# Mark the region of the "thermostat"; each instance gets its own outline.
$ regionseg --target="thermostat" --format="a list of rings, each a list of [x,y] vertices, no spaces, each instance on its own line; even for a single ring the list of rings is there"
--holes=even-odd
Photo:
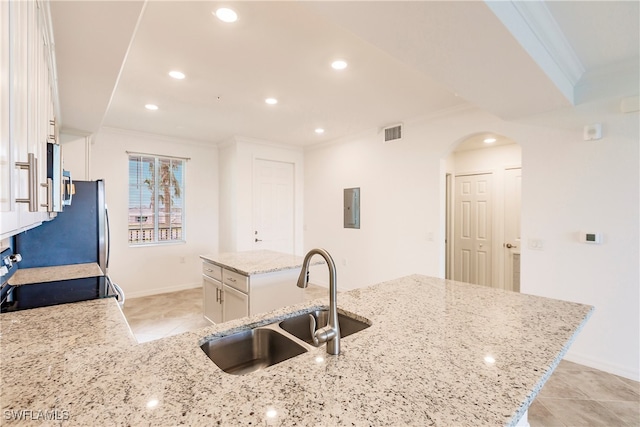
[[[580,232],[580,241],[584,243],[597,244],[601,244],[602,242],[602,233],[590,232]]]

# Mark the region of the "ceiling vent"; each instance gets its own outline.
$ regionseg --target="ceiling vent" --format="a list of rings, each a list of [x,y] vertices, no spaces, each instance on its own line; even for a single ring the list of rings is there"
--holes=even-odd
[[[403,125],[401,124],[391,126],[383,128],[384,134],[384,142],[386,143],[401,140],[403,135]]]

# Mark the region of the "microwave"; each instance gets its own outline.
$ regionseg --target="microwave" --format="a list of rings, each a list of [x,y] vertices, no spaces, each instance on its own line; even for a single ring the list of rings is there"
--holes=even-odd
[[[46,205],[48,212],[62,212],[64,207],[70,205],[74,191],[73,182],[69,171],[65,171],[63,168],[62,152],[59,144],[47,142],[47,184],[41,184],[47,187],[47,201]]]

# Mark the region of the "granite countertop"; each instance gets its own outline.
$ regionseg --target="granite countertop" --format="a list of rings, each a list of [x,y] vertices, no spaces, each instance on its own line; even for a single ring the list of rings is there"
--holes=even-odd
[[[298,268],[302,267],[304,257],[267,250],[256,251],[234,252],[201,255],[200,258],[204,260],[247,276]],[[312,266],[325,263],[316,256],[311,262]]]
[[[9,284],[16,286],[50,282],[100,276],[105,275],[97,263],[85,263],[83,264],[77,264],[56,266],[28,268],[18,269],[15,273],[9,280]]]
[[[240,376],[223,373],[198,347],[203,339],[277,321],[327,303],[324,298],[146,343],[134,345],[127,330],[116,325],[106,336],[92,337],[92,330],[105,331],[105,323],[92,311],[83,303],[25,311],[0,315],[2,330],[0,353],[3,369],[0,399],[3,414],[21,410],[57,411],[67,418],[63,425],[367,425],[473,426],[480,425],[514,425],[525,412],[594,309],[589,306],[416,275],[338,294],[339,310],[369,320],[371,327],[342,339],[340,356],[327,356],[323,346],[263,370]],[[90,301],[101,314],[102,306],[117,308],[115,300]],[[58,330],[62,345],[46,345]],[[46,316],[61,316],[66,322],[53,322]],[[7,425],[19,423],[4,417]],[[41,425],[41,420],[25,424]]]

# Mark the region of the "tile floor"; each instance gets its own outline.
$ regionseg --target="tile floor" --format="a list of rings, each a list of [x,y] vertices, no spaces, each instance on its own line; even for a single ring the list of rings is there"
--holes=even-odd
[[[585,426],[622,427],[640,427],[640,383],[567,361],[562,361],[529,409],[529,422],[532,427],[581,427]],[[123,311],[138,342],[145,342],[206,326],[210,323],[202,318],[202,290],[198,288],[179,292],[162,294],[139,298],[127,299]],[[305,291],[305,298],[312,299],[328,296],[328,289],[310,285]]]
[[[146,342],[211,325],[208,321],[203,318],[202,295],[202,288],[196,288],[177,292],[160,294],[144,297],[127,299],[123,311],[132,331],[138,342]],[[328,289],[310,284],[305,290],[305,299],[315,299],[326,295],[328,300]]]

